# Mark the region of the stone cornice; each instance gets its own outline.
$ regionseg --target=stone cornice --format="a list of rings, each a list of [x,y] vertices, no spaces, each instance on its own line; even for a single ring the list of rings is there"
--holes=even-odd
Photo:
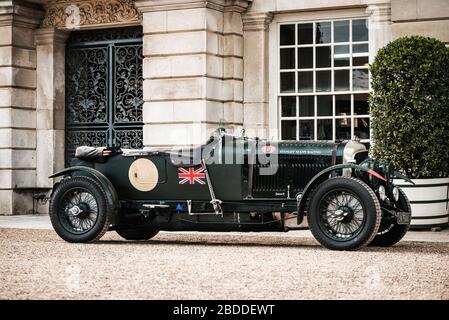
[[[123,25],[140,24],[141,16],[135,7],[133,0],[92,0],[88,1],[82,0],[52,0],[45,5],[46,13],[41,27],[54,27],[62,29],[75,29],[101,25],[103,27],[109,25],[113,26],[118,25]]]
[[[147,12],[168,11],[175,10],[189,9],[200,8],[208,8],[223,12],[239,12],[241,13],[245,11],[253,0],[137,0],[135,3],[136,8],[142,13]]]
[[[245,14],[242,16],[243,26],[243,30],[246,31],[256,31],[269,30],[269,26],[274,16],[272,13],[268,12],[264,12],[262,13],[249,13]]]
[[[58,43],[65,43],[70,33],[67,31],[57,29],[53,27],[48,27],[46,28],[41,28],[36,30],[35,35],[35,44],[38,45],[44,45]]]
[[[37,5],[29,3],[16,1],[6,1],[0,4],[0,26],[15,26],[29,28],[35,28],[39,25],[42,18],[44,14],[43,10]]]

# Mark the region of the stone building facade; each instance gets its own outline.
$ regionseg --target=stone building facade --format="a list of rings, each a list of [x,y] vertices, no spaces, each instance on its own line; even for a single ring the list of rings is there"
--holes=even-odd
[[[53,181],[47,177],[64,166],[77,144],[118,144],[124,147],[140,147],[196,144],[203,142],[210,132],[221,125],[235,132],[244,127],[248,135],[279,139],[332,140],[356,135],[369,142],[369,116],[366,101],[369,85],[367,65],[374,57],[378,49],[396,37],[418,34],[437,38],[449,44],[449,0],[110,0],[2,0],[0,4],[0,214],[22,214],[46,210],[33,196],[50,191]]]

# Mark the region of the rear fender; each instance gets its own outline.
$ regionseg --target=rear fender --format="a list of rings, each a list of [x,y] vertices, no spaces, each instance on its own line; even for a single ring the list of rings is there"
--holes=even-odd
[[[298,222],[302,221],[304,214],[306,203],[311,193],[319,182],[329,179],[329,175],[337,170],[346,169],[351,169],[351,171],[357,170],[368,173],[368,174],[373,176],[379,179],[386,181],[385,178],[380,175],[376,172],[371,169],[352,164],[342,164],[340,165],[336,165],[328,168],[322,171],[313,177],[309,182],[304,189],[302,193],[296,195],[298,203]]]
[[[75,167],[70,167],[56,173],[50,176],[49,178],[54,178],[64,176],[68,176],[72,177],[75,172],[80,172],[88,175],[92,177],[98,181],[106,191],[107,197],[108,206],[112,211],[112,220],[111,220],[114,225],[119,223],[119,199],[116,191],[114,187],[107,177],[99,171],[89,167],[79,166],[73,166]],[[53,189],[60,183],[56,183]]]

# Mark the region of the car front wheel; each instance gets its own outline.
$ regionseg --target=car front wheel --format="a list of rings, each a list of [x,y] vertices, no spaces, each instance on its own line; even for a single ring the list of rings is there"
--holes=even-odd
[[[386,223],[382,222],[378,233],[371,243],[368,245],[373,246],[384,247],[388,247],[392,246],[400,241],[405,235],[408,231],[410,227],[410,222],[407,224],[403,224],[399,225],[396,220]],[[399,188],[400,194],[399,199],[397,205],[398,209],[405,212],[411,212],[410,204],[407,197],[403,191]]]
[[[310,229],[317,241],[327,248],[333,250],[356,250],[365,246],[373,240],[377,233],[381,222],[381,209],[379,201],[371,188],[362,181],[351,177],[335,177],[324,182],[318,186],[311,198],[308,215]]]

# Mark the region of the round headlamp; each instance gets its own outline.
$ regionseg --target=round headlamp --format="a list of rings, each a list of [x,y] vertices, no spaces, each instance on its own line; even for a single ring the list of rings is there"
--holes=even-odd
[[[379,185],[378,192],[379,196],[382,201],[384,201],[386,198],[386,192],[385,187],[381,185],[380,187]]]
[[[400,192],[398,187],[394,187],[392,191],[392,194],[395,202],[397,202],[398,201],[400,196]]]

